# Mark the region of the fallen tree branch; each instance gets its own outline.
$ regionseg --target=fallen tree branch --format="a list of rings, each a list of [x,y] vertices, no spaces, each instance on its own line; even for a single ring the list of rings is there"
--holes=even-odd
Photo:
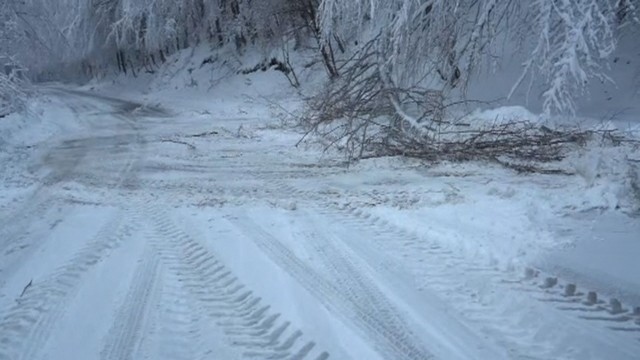
[[[187,146],[190,150],[196,150],[196,147],[193,145],[189,143],[183,141],[172,139],[163,139],[159,141],[162,142],[169,143],[173,143]]]
[[[19,297],[20,298],[22,298],[26,292],[33,284],[33,280],[32,278],[29,282],[24,288]]]
[[[190,138],[207,137],[205,136],[217,135],[220,133],[216,131],[207,131],[209,132],[205,132],[191,135],[187,135],[184,137]]]

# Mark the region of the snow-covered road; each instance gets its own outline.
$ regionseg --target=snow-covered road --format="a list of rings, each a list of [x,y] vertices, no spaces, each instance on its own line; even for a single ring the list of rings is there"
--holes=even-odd
[[[258,137],[250,128],[261,119],[229,117],[215,120],[207,113],[176,113],[132,102],[51,88],[48,95],[64,104],[80,126],[29,149],[34,159],[10,167],[30,173],[29,177],[18,177],[12,193],[0,205],[0,359],[368,359],[637,359],[640,353],[640,316],[618,311],[606,302],[589,304],[581,292],[573,293],[541,279],[491,266],[399,226],[386,217],[364,209],[356,199],[359,192],[329,185],[348,170],[338,161],[322,161],[291,148],[298,135],[266,127]],[[376,189],[376,196],[402,197],[391,178]]]

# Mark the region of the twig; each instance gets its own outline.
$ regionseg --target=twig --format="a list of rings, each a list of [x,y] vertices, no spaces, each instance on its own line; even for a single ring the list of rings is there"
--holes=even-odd
[[[29,282],[24,288],[19,297],[20,298],[22,298],[26,292],[33,284],[33,280],[32,278]]]
[[[519,173],[533,173],[549,175],[565,175],[569,176],[571,175],[575,175],[575,173],[561,169],[553,169],[541,168],[541,167],[528,164],[517,164],[499,160],[500,159],[494,159],[495,162],[507,168],[514,170]]]
[[[188,138],[192,138],[203,137],[213,135],[217,135],[220,133],[216,131],[208,131],[210,132],[206,132],[190,135],[189,135],[184,136]]]
[[[284,112],[293,118],[296,118],[297,116],[288,110],[278,103],[262,95],[259,95],[260,99],[261,98],[270,104],[275,106],[279,108]]]
[[[193,145],[186,142],[181,141],[172,139],[163,139],[159,141],[162,142],[166,142],[178,144],[184,145],[188,147],[189,147],[190,150],[196,150],[196,147]]]

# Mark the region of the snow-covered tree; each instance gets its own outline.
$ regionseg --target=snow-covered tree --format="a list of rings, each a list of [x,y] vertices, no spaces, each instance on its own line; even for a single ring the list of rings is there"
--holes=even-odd
[[[464,0],[453,1],[441,0],[356,0],[352,1],[324,0],[320,7],[320,21],[325,38],[329,39],[338,34],[343,37],[363,43],[373,38],[377,38],[376,42],[385,59],[384,67],[398,84],[410,84],[429,75],[437,76],[451,87],[464,83],[463,79],[468,77],[468,73],[476,66],[488,43],[494,39],[498,26],[511,8],[510,0],[499,6],[497,0],[482,0],[478,1]]]
[[[614,52],[616,45],[616,21],[618,17],[616,9],[611,1],[586,0],[533,0],[528,13],[533,14],[532,20],[525,23],[529,34],[536,34],[528,44],[528,59],[523,65],[524,69],[522,75],[514,88],[520,85],[528,75],[531,79],[542,76],[546,84],[546,88],[542,95],[545,112],[575,112],[574,99],[585,92],[589,81],[594,78],[603,81],[608,81],[604,61]]]
[[[12,4],[5,3],[0,9],[0,117],[3,117],[12,112],[21,109],[24,104],[25,95],[21,84],[23,75],[22,73],[23,69],[17,57],[21,42],[25,40],[24,32],[20,31],[18,23],[18,16]]]
[[[57,0],[0,0],[5,18],[11,13],[12,19],[3,22],[16,28],[11,36],[5,31],[2,40],[2,51],[36,72],[57,70],[57,66],[99,68],[116,64],[123,70],[160,63],[172,52],[204,42],[217,46],[230,46],[241,50],[251,43],[268,50],[295,40],[296,46],[313,44],[332,79],[340,76],[340,57],[348,58],[374,39],[379,69],[392,86],[410,87],[417,84],[446,92],[463,90],[475,71],[498,56],[493,52],[498,41],[511,41],[528,56],[517,86],[526,86],[528,79],[544,80],[546,88],[542,95],[546,112],[571,112],[576,108],[572,100],[585,90],[586,83],[592,79],[604,80],[606,72],[603,62],[615,48],[617,33],[622,28],[639,31],[638,0],[416,0]]]
[[[590,79],[604,80],[606,72],[603,63],[616,47],[616,29],[621,25],[637,25],[637,8],[635,0],[535,0],[524,2],[513,0],[355,0],[351,1],[324,0],[320,6],[320,21],[326,40],[338,33],[351,39],[366,40],[375,36],[384,60],[383,67],[395,84],[404,85],[431,80],[430,86],[435,86],[445,90],[465,84],[478,67],[493,58],[492,47],[498,40],[516,42],[529,59],[523,66],[523,76],[515,85],[519,87],[528,76],[532,79],[544,79],[545,90],[542,96],[545,112],[574,112],[573,99],[583,93]],[[434,79],[443,80],[440,84],[433,84]]]

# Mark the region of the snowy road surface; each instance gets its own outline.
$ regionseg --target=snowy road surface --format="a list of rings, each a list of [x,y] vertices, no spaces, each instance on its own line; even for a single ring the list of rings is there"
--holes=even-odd
[[[54,89],[48,94],[68,109],[59,116],[74,118],[78,127],[31,148],[33,160],[15,156],[11,166],[16,176],[6,175],[5,193],[0,206],[0,359],[401,359],[638,359],[640,355],[640,318],[630,311],[618,312],[605,301],[589,304],[580,296],[533,279],[487,265],[400,227],[382,216],[364,210],[356,202],[335,201],[358,196],[347,187],[328,186],[327,178],[348,172],[337,162],[320,163],[291,148],[298,135],[265,128],[259,136],[246,128],[260,119],[229,117],[217,119],[204,113],[172,113],[131,102]],[[378,187],[376,196],[399,196],[391,181]]]

